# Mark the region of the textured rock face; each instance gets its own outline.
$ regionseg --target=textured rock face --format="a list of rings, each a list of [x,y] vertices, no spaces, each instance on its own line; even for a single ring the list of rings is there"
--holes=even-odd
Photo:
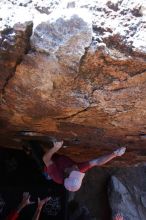
[[[15,72],[15,68],[18,63],[20,63],[25,53],[29,50],[30,46],[29,43],[29,39],[32,33],[32,24],[31,22],[27,22],[23,25],[17,24],[12,28],[9,28],[5,29],[1,32],[0,39],[0,64],[1,68],[0,79],[0,90],[2,90],[5,86],[7,83],[7,82],[12,76]]]
[[[88,11],[80,10],[77,11],[72,9],[71,10],[62,10],[60,14],[55,17],[52,21],[44,22],[37,26],[32,37],[31,42],[32,46],[36,51],[48,54],[52,59],[55,58],[54,62],[61,63],[68,67],[76,70],[77,72],[79,69],[79,63],[82,57],[85,53],[85,48],[89,47],[91,43],[92,39],[92,23],[88,16]]]
[[[112,176],[110,185],[109,190],[109,197],[110,205],[112,210],[112,214],[114,215],[118,212],[122,214],[125,220],[144,220],[146,215],[146,185],[145,178],[142,177],[146,175],[145,174],[146,170],[145,167],[141,168],[140,167],[132,170],[124,170],[124,172],[122,172],[122,175],[119,171],[115,176]]]
[[[62,150],[62,153],[67,154],[78,160],[85,160],[110,151],[116,148],[116,145],[128,144],[128,152],[123,159],[115,161],[111,164],[120,166],[123,165],[134,164],[145,161],[146,107],[146,47],[144,38],[146,21],[145,8],[144,1],[91,1],[81,1],[75,2],[53,2],[51,6],[51,0],[48,4],[29,2],[18,2],[6,1],[5,8],[8,4],[12,15],[15,9],[14,17],[8,20],[8,16],[5,15],[0,26],[1,28],[1,45],[0,55],[2,58],[0,62],[1,69],[0,74],[1,97],[0,116],[0,135],[2,145],[20,146],[15,137],[18,131],[29,130],[34,131],[64,139],[69,148]],[[6,20],[10,26],[16,22],[16,17],[19,22],[24,22],[32,20],[34,23],[34,29],[31,37],[31,23],[19,24],[18,36],[14,37],[15,27],[3,31]],[[17,16],[22,11],[27,11],[27,15],[19,20]],[[5,43],[5,39],[10,39],[7,44],[4,48]],[[14,6],[12,11],[11,3]],[[9,132],[9,138],[6,137]]]

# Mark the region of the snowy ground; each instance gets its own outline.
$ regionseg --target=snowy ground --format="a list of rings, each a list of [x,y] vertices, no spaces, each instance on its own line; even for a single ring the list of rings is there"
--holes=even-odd
[[[73,1],[69,0],[0,0],[0,31],[6,27],[11,27],[17,22],[23,23],[26,21],[33,21],[34,25],[34,28],[43,21],[50,20],[53,11],[53,17],[64,8],[70,8],[74,7],[79,8],[87,8],[91,12],[93,24],[97,31],[94,31],[94,38],[96,38],[97,42],[103,42],[104,38],[117,34],[121,36],[125,40],[126,44],[135,50],[139,50],[146,53],[146,0],[114,0],[110,1],[104,0],[77,0]]]

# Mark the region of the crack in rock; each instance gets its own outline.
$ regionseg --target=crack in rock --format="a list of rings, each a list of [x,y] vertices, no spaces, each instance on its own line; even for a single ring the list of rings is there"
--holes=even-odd
[[[24,55],[27,54],[30,48],[30,42],[29,44],[31,33],[32,35],[32,29],[33,23],[31,22],[27,22],[24,24],[17,24],[12,28],[8,28],[4,30],[0,33],[0,58],[1,56],[0,65],[1,70],[0,77],[1,101],[3,102],[4,100],[5,90],[8,84],[10,79],[14,76],[16,68],[20,64],[22,60]]]
[[[63,120],[70,119],[74,117],[83,112],[87,111],[90,107],[89,105],[88,107],[84,108],[84,109],[77,112],[71,115],[64,117],[54,118],[57,120]]]

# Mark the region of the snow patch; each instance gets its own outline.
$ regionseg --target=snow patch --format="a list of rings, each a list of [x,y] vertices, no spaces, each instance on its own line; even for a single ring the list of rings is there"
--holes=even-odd
[[[92,19],[93,27],[95,27],[93,37],[97,44],[100,43],[105,42],[104,39],[117,34],[122,37],[124,44],[131,47],[134,50],[141,51],[146,53],[146,43],[145,39],[146,33],[146,0],[82,0],[20,0],[0,0],[0,30],[2,30],[6,27],[10,26],[11,27],[17,22],[23,23],[27,21],[33,21],[34,25],[34,28],[39,24],[48,20],[55,19],[61,15],[61,11],[68,8],[68,10],[73,9],[77,10],[86,8],[92,15]],[[90,19],[89,12],[86,17],[86,21]]]

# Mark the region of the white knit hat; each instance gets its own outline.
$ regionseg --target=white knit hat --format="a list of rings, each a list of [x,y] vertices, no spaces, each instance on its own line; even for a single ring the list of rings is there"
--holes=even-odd
[[[79,190],[80,186],[81,188],[82,181],[85,175],[86,174],[79,171],[72,171],[69,176],[68,178],[65,178],[64,183],[65,188],[69,191],[75,192],[75,191]]]

